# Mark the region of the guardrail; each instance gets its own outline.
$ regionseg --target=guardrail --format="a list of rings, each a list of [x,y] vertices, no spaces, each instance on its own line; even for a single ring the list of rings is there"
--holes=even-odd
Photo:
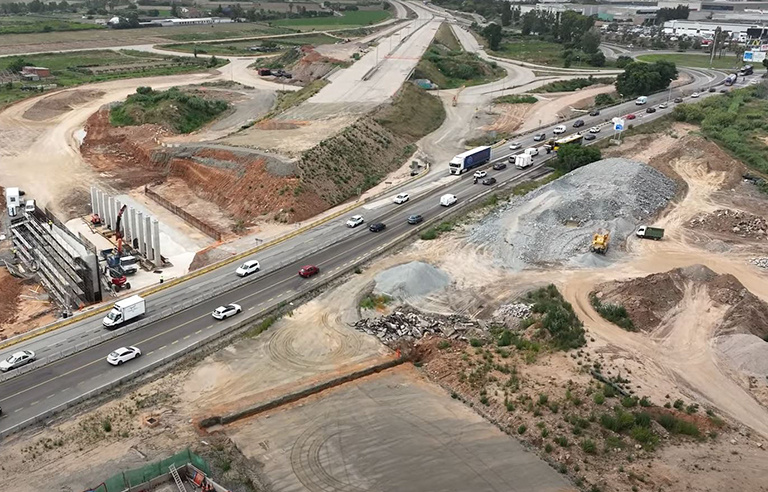
[[[181,348],[176,352],[154,362],[114,381],[112,381],[60,404],[36,416],[0,431],[0,439],[46,420],[59,413],[151,372],[191,352],[212,349],[208,344],[239,331],[243,331],[272,313],[279,312],[284,306],[292,303],[326,286],[391,248],[401,244],[404,240],[417,234],[450,216],[456,214],[496,191],[539,172],[548,158],[526,172],[519,174],[464,201],[459,202],[413,228],[389,242],[367,253],[361,259],[334,271],[318,283],[252,315],[207,336],[202,340]]]

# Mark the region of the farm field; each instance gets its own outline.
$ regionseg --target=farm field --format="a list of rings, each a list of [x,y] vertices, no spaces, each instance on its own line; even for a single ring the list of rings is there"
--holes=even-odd
[[[703,54],[682,53],[678,54],[656,54],[642,55],[637,57],[638,60],[648,62],[654,62],[662,60],[669,61],[676,64],[678,66],[700,68],[709,68],[710,64],[709,55]],[[712,61],[711,67],[717,69],[731,69],[742,65],[741,59],[732,54],[721,58],[715,57]]]
[[[390,17],[390,12],[382,10],[361,10],[345,12],[343,16],[291,19],[287,19],[275,21],[272,24],[277,26],[295,28],[301,30],[313,30],[336,29],[344,27],[365,26],[378,23]]]
[[[244,40],[228,42],[200,44],[188,43],[161,45],[162,48],[176,51],[192,53],[197,48],[197,54],[227,56],[231,55],[244,56],[262,56],[266,53],[248,51],[250,47],[257,46],[261,44],[258,40]],[[314,34],[314,35],[274,38],[269,38],[268,41],[273,42],[279,45],[292,46],[331,44],[336,43],[339,39],[323,34]],[[280,54],[279,50],[268,54]]]

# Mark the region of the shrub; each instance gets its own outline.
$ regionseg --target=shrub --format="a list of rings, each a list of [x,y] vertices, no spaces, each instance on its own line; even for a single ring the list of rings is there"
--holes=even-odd
[[[636,406],[638,402],[638,401],[637,397],[632,396],[628,396],[628,397],[623,398],[621,402],[622,406],[626,408],[631,408]]]
[[[563,447],[567,447],[570,445],[567,438],[563,436],[558,436],[554,438],[554,442],[556,442],[559,446]]]
[[[510,95],[498,97],[493,100],[493,104],[534,104],[539,100],[535,97],[530,95],[516,95]]]
[[[553,449],[553,446],[549,443],[547,443],[544,449],[546,453],[551,453]]]
[[[527,429],[527,427],[523,424],[517,428],[517,433],[521,435],[525,433]]]
[[[581,347],[586,343],[584,335],[583,323],[579,320],[570,304],[564,300],[554,284],[550,285],[528,293],[525,299],[532,303],[532,311],[543,315],[541,319],[541,326],[550,335],[552,345],[559,350],[568,350]]]
[[[441,340],[437,345],[437,348],[441,350],[444,350],[451,347],[451,345],[449,341],[445,340]]]
[[[596,454],[596,450],[597,450],[595,442],[590,439],[584,439],[581,443],[581,447],[583,451],[589,454]]]
[[[539,397],[538,404],[541,405],[546,405],[548,401],[548,395],[544,394],[540,394]]]
[[[595,293],[593,291],[589,296],[591,304],[601,317],[628,331],[637,331],[625,308],[620,305],[602,303]]]
[[[111,422],[109,419],[104,419],[102,422],[102,427],[105,432],[111,432],[112,429]]]
[[[471,338],[470,341],[470,345],[473,347],[480,347],[483,345],[483,341],[479,339],[475,338]]]
[[[682,434],[696,437],[700,437],[700,431],[695,424],[675,417],[669,414],[662,414],[656,419],[658,423],[671,433],[678,434]]]
[[[633,439],[642,444],[648,449],[653,449],[658,441],[658,437],[647,427],[636,426],[632,428],[631,433],[630,433]]]
[[[648,397],[646,396],[645,396],[641,398],[639,402],[640,406],[645,407],[650,407],[651,405],[651,403]]]
[[[488,407],[490,403],[486,395],[482,395],[484,396],[481,396],[479,402]]]
[[[593,395],[593,400],[595,404],[602,405],[605,401],[605,396],[602,392],[598,392]]]
[[[512,344],[512,339],[513,339],[511,331],[507,330],[504,330],[500,336],[497,342],[498,347],[503,347],[508,346]]]
[[[605,397],[615,397],[617,393],[615,389],[612,385],[606,383],[603,387],[603,393]]]
[[[674,408],[679,410],[683,408],[684,404],[683,400],[679,399],[677,399],[673,404],[673,406]]]

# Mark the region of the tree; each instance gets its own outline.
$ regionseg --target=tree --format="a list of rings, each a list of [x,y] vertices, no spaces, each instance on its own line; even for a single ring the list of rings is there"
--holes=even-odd
[[[12,72],[18,73],[22,71],[23,67],[30,65],[21,57],[15,57],[8,66],[8,70]]]
[[[593,146],[584,147],[577,144],[567,144],[560,147],[557,152],[558,156],[555,164],[555,168],[563,173],[567,173],[573,170],[599,160],[602,158],[601,151],[597,148]]]
[[[679,5],[674,8],[662,8],[657,11],[655,21],[656,25],[663,25],[664,22],[671,20],[676,20],[680,19],[683,20],[688,19],[689,14],[690,10],[687,5]]]
[[[599,51],[591,54],[588,60],[589,65],[596,67],[601,67],[605,66],[606,58],[603,52]]]
[[[617,58],[616,63],[617,68],[625,68],[628,64],[634,62],[633,58],[629,56],[622,55]]]
[[[595,96],[595,106],[602,107],[606,106],[611,105],[615,102],[612,96],[609,94],[602,93]]]
[[[677,77],[677,70],[675,64],[667,61],[661,61],[653,63],[633,62],[625,66],[624,72],[617,77],[616,83],[617,91],[627,96],[634,96],[645,95],[668,87],[671,81]]]
[[[178,18],[180,15],[180,13],[178,5],[174,2],[171,4],[170,15],[170,16],[174,18]]]
[[[684,38],[680,38],[678,42],[678,49],[684,51],[688,49],[692,46],[692,42],[689,38],[685,37]]]
[[[218,64],[218,60],[215,55],[211,57],[208,64],[208,67],[216,67]]]
[[[581,49],[586,53],[590,54],[598,52],[600,43],[600,36],[599,32],[595,29],[591,29],[582,35],[581,40]]]
[[[502,2],[501,21],[501,26],[510,26],[512,18],[511,4],[507,1]]]
[[[762,61],[763,66],[768,69],[768,58],[767,58]]]
[[[491,50],[498,50],[502,37],[502,30],[500,25],[494,23],[490,23],[482,30],[482,35],[488,43]]]

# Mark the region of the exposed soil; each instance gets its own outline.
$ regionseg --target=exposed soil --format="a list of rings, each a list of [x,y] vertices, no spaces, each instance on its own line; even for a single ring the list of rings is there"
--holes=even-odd
[[[47,296],[41,286],[13,277],[4,267],[0,272],[0,326],[0,340],[23,333],[38,326],[54,321],[54,308],[48,300]]]
[[[56,93],[50,96],[40,99],[31,107],[24,112],[23,118],[34,121],[41,121],[56,117],[70,111],[77,106],[88,102],[104,95],[103,91],[89,89],[91,90],[75,90]]]
[[[497,118],[493,123],[482,128],[485,131],[494,131],[506,133],[511,133],[515,131],[525,122],[527,117],[533,110],[536,104],[499,104],[494,106],[493,112],[498,114]]]
[[[311,46],[302,46],[301,50],[304,56],[289,69],[292,75],[292,82],[305,85],[324,76],[329,72],[337,65],[345,63],[343,61],[325,56],[318,52]]]
[[[736,240],[735,235],[739,238],[765,241],[768,237],[768,222],[765,218],[746,212],[736,210],[722,209],[700,215],[691,219],[688,225],[692,229],[705,231],[722,235],[724,240]]]

